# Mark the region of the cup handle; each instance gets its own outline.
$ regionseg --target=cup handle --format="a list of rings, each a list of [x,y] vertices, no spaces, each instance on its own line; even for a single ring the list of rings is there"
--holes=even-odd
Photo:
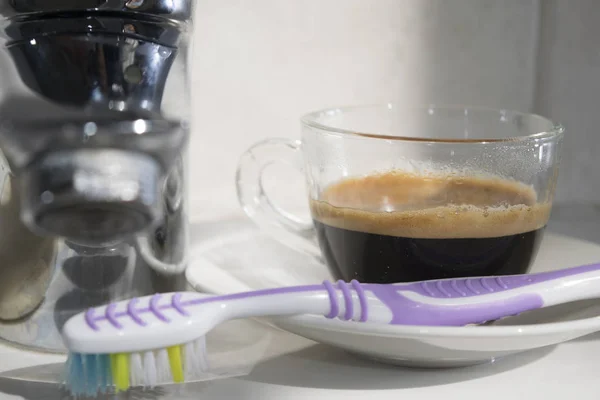
[[[246,215],[263,230],[268,233],[271,237],[285,245],[319,258],[321,253],[316,238],[316,232],[311,221],[307,221],[282,209],[270,200],[264,189],[262,181],[264,170],[270,165],[283,163],[291,165],[302,173],[304,169],[302,157],[301,141],[281,138],[272,138],[257,143],[248,149],[241,157],[238,164],[236,175],[236,185],[238,199]]]

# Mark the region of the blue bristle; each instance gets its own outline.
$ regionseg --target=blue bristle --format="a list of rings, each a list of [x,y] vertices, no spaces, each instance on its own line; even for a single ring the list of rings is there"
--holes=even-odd
[[[93,397],[99,394],[107,393],[112,386],[112,376],[110,364],[110,356],[107,354],[89,354],[71,353],[68,358],[66,366],[66,375],[65,382],[72,395],[76,397],[84,396],[87,397]]]
[[[96,380],[97,388],[99,393],[103,393],[105,389],[105,369],[103,363],[102,364],[103,355],[99,354],[97,354],[95,358],[95,370],[97,374]]]
[[[87,363],[87,356],[83,353],[81,356],[80,354],[82,367],[81,372],[81,389],[83,395],[84,393],[87,397],[88,378]]]
[[[73,394],[77,396],[83,394],[84,385],[83,378],[83,365],[82,358],[81,354],[73,353],[70,365],[69,380],[69,385]]]
[[[98,390],[96,364],[96,354],[88,354],[84,356],[85,374],[86,391],[86,395],[92,397],[96,395]]]
[[[112,387],[112,374],[110,364],[110,356],[107,354],[100,354],[99,357],[102,373],[102,392],[106,392],[111,385]]]

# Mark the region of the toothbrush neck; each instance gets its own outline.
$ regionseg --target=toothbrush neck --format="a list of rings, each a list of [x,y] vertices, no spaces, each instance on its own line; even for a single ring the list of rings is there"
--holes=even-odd
[[[205,299],[206,303],[212,303],[221,309],[226,319],[246,318],[256,316],[290,315],[299,314],[328,314],[330,310],[330,303],[329,296],[323,285],[307,285],[292,287],[260,290],[251,292],[233,294],[213,297]]]

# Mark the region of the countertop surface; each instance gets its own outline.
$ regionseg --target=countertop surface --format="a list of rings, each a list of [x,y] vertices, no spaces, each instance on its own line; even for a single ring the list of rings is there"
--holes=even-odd
[[[561,345],[523,353],[480,366],[440,370],[407,369],[379,364],[361,359],[341,351],[250,321],[232,328],[237,334],[244,331],[244,337],[268,337],[268,342],[260,351],[260,357],[246,360],[246,371],[240,376],[221,379],[179,387],[177,392],[155,392],[133,393],[127,398],[152,399],[168,398],[277,400],[284,399],[340,399],[368,398],[373,400],[446,398],[479,399],[483,396],[490,400],[511,398],[530,399],[564,399],[575,396],[579,399],[597,399],[599,386],[597,375],[598,356],[600,352],[600,332]],[[556,205],[549,227],[550,231],[600,244],[600,206],[586,205]],[[0,365],[5,372],[0,373],[0,399],[65,399],[64,393],[51,384],[33,383],[13,378],[14,374],[6,371],[6,363],[14,363],[20,360],[9,360],[0,353]],[[59,364],[52,364],[47,369],[58,368]]]

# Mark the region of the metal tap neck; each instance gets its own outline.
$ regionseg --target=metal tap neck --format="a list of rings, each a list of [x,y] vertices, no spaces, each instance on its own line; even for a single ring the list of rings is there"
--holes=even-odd
[[[0,15],[6,18],[20,18],[34,16],[41,14],[56,14],[74,12],[96,13],[101,12],[114,12],[125,13],[142,17],[162,18],[182,22],[188,21],[192,18],[194,1],[190,0],[0,0]]]

